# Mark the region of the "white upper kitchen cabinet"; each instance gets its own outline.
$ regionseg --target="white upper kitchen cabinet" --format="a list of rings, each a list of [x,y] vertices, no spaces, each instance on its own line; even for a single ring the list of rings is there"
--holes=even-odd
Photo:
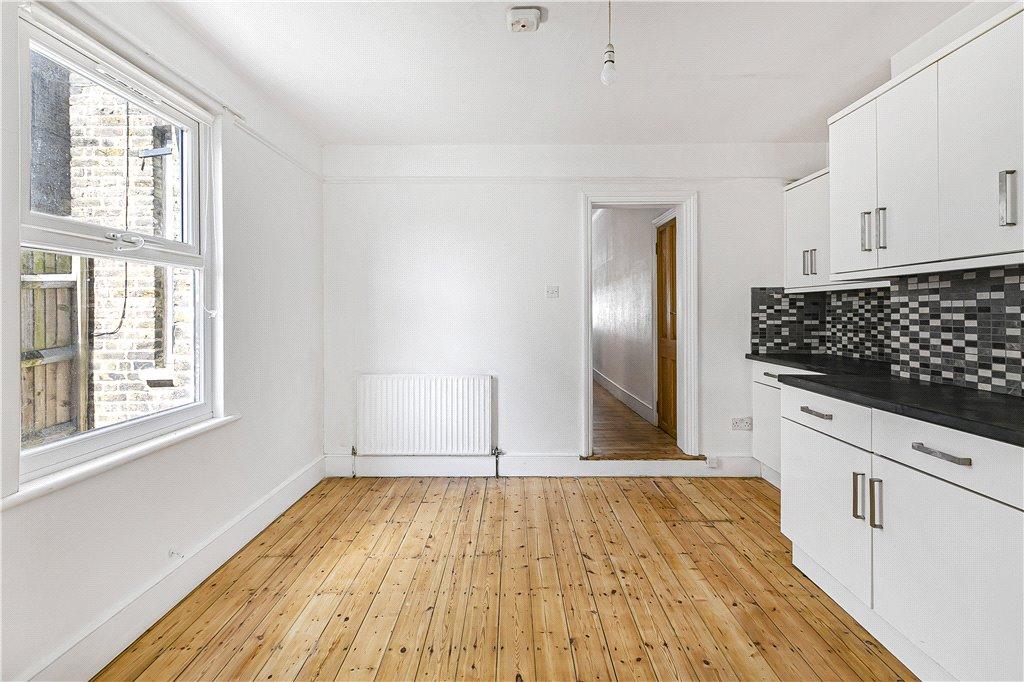
[[[879,267],[938,260],[942,257],[939,245],[938,208],[937,65],[933,64],[881,95],[876,103],[877,201],[874,216],[874,243]]]
[[[786,187],[785,194],[785,216],[786,220],[785,235],[785,288],[792,288],[827,285],[829,281],[829,263],[828,252],[829,230],[829,176],[827,171],[820,171]]]
[[[1024,636],[1024,512],[889,460],[874,455],[872,476],[876,479],[876,525],[873,536],[874,611],[951,674],[959,680],[1024,680],[1024,655],[1020,649]]]
[[[1024,249],[1024,223],[1020,220],[1020,199],[1024,172],[1024,15],[1017,14],[938,62],[939,217],[940,243],[944,259],[1018,251]],[[1017,214],[1007,216],[1007,210]]]
[[[829,236],[830,272],[841,273],[875,268],[877,264],[873,243],[873,222],[877,200],[876,103],[872,100],[829,125],[829,171],[830,215]]]
[[[1024,227],[1020,215],[1020,198],[1024,177],[1024,15],[1016,4],[829,119],[830,209],[830,279],[834,281],[1024,263]]]

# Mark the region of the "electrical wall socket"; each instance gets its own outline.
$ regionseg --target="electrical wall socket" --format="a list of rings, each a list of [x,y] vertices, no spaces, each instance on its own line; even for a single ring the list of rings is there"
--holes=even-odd
[[[740,418],[732,418],[732,430],[741,431],[751,431],[753,427],[753,421],[752,417],[744,417]]]

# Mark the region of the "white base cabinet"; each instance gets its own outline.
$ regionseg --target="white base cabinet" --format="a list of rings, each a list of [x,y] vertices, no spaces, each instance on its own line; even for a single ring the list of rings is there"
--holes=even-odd
[[[1024,563],[1024,512],[875,455],[871,476],[881,482],[876,484],[878,521],[883,528],[873,530],[873,609],[956,678],[964,680],[1024,680]]]
[[[786,419],[782,423],[783,460],[782,465],[782,487],[784,498],[781,513],[781,530],[793,543],[801,548],[860,600],[871,605],[871,529],[864,519],[866,507],[865,495],[867,480],[871,472],[871,454],[860,449]]]
[[[776,472],[781,472],[781,436],[780,389],[755,382],[752,384],[753,398],[753,453],[755,458],[763,464]]]
[[[973,680],[1023,680],[1024,668],[1024,511],[1010,503],[1021,501],[1023,448],[876,410],[853,405],[790,387],[782,386],[782,532],[793,541],[794,559],[813,570],[810,576],[920,676]],[[821,416],[829,431],[806,419],[806,407]],[[857,448],[846,440],[866,433],[871,436]]]

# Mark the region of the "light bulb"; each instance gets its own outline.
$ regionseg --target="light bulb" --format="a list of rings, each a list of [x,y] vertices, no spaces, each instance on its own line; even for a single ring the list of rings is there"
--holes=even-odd
[[[617,73],[615,65],[615,53],[613,45],[609,43],[604,54],[604,64],[601,73],[601,81],[605,86],[613,84],[617,78]]]

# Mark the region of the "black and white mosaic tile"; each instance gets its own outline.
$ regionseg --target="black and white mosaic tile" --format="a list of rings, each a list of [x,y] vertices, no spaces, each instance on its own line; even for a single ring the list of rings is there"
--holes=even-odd
[[[1022,394],[1022,280],[1024,266],[988,270],[956,272],[900,278],[891,290],[891,309],[893,362],[892,371],[894,375],[962,386],[1018,396]]]
[[[812,352],[891,362],[893,375],[1013,395],[1022,396],[1022,346],[1024,265],[983,270],[954,272],[894,278],[891,288],[823,293],[785,294],[781,288],[752,289],[752,352]]]
[[[871,289],[829,292],[825,316],[825,351],[830,354],[876,361],[891,361],[890,334],[890,297],[888,288]]]
[[[816,353],[823,352],[822,338],[824,334],[823,315],[824,297],[804,294],[785,294],[783,288],[752,288],[751,293],[751,342],[752,352],[759,353],[786,352],[803,352]]]

